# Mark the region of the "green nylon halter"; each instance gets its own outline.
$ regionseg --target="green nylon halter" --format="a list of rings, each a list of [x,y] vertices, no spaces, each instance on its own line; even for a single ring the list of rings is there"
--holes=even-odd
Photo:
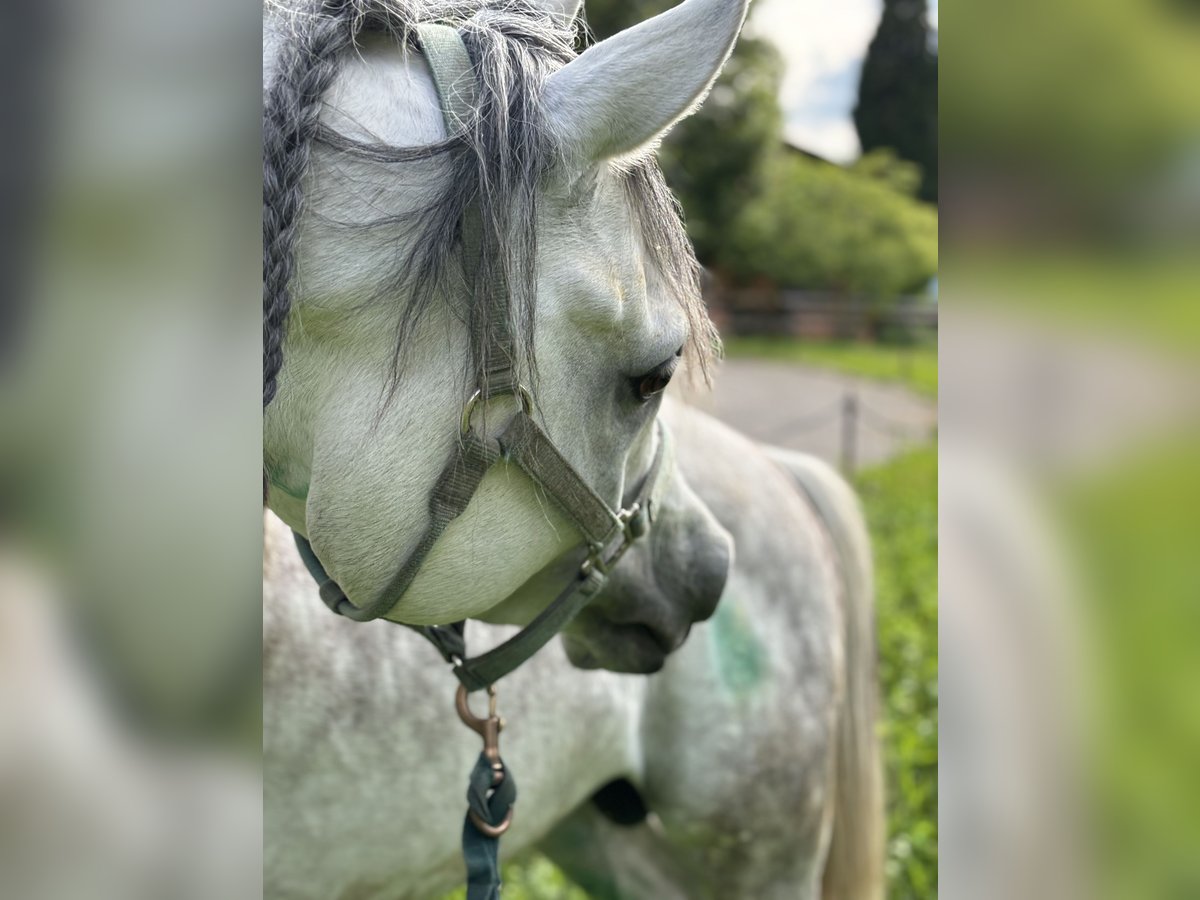
[[[670,435],[660,420],[657,424],[657,445],[651,465],[627,507],[614,511],[567,461],[533,417],[533,398],[516,377],[508,290],[492,292],[492,335],[487,348],[484,389],[478,390],[465,403],[458,449],[443,470],[430,494],[428,526],[417,547],[374,601],[356,606],[329,575],[305,537],[294,535],[302,558],[319,586],[322,599],[334,612],[361,622],[388,615],[411,585],[429,552],[451,521],[464,512],[487,472],[500,461],[517,465],[551,498],[585,539],[585,546],[577,553],[578,573],[543,611],[514,637],[478,657],[466,658],[463,621],[444,626],[412,626],[434,644],[468,692],[486,688],[521,665],[564,628],[604,585],[610,570],[634,541],[646,533],[655,519],[675,465]],[[456,29],[447,25],[422,24],[414,32],[432,72],[450,138],[461,135],[475,113],[478,89],[471,59]],[[496,438],[483,437],[471,424],[476,404],[507,395],[517,397],[518,409]],[[470,285],[478,278],[481,237],[477,206],[471,206],[462,224],[464,270]]]

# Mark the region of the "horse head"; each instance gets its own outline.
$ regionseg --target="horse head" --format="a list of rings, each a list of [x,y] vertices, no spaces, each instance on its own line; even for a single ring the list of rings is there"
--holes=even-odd
[[[420,15],[400,3],[357,0],[326,12],[268,22],[268,40],[275,42],[264,119],[264,320],[267,379],[264,446],[270,505],[312,548],[353,604],[381,597],[430,532],[430,493],[470,430],[489,440],[522,411],[542,429],[563,459],[605,504],[618,510],[639,490],[666,437],[656,424],[664,390],[681,365],[702,366],[716,339],[699,295],[696,264],[672,200],[651,157],[658,141],[703,99],[730,51],[745,14],[746,0],[691,0],[574,55],[573,8],[503,4],[450,18],[470,56],[474,83],[443,92],[411,35]],[[435,624],[473,617],[524,624],[537,613],[577,559],[583,536],[568,511],[502,453],[482,476],[465,507],[421,553],[421,564],[385,616],[408,624]],[[653,589],[599,593],[572,631],[587,640],[575,661],[627,671],[655,671],[694,622],[713,613],[731,560],[731,540],[678,472],[666,472],[650,534],[629,552],[631,570],[654,571]],[[511,376],[514,390],[487,390],[498,366]],[[443,115],[447,104],[471,100],[458,121]],[[497,338],[496,309],[501,309],[507,342]]]

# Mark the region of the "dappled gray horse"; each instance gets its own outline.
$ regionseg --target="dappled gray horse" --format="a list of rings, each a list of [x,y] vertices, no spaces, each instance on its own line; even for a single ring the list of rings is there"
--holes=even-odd
[[[274,896],[429,897],[458,881],[459,782],[471,759],[471,739],[449,712],[447,677],[433,653],[405,629],[332,617],[320,600],[346,615],[425,625],[471,617],[526,626],[577,568],[585,530],[562,483],[585,485],[603,508],[636,511],[630,497],[655,501],[648,533],[600,560],[609,582],[564,631],[565,654],[576,666],[659,674],[649,679],[575,669],[554,645],[504,680],[507,760],[522,774],[521,824],[507,838],[510,851],[538,842],[598,896],[810,896],[869,897],[879,894],[880,791],[873,733],[869,555],[851,494],[835,475],[801,456],[777,460],[697,412],[661,402],[680,360],[703,369],[712,332],[698,295],[695,263],[649,149],[706,93],[728,53],[746,10],[741,0],[691,0],[574,58],[570,10],[524,5],[349,3],[268,11],[265,30],[264,209],[265,458],[271,510],[308,543],[337,590],[319,598],[278,520],[269,519],[264,596],[267,889]],[[525,420],[546,434],[537,457],[486,457],[463,507],[434,533],[429,495],[468,443],[498,440]],[[455,121],[458,91],[439,81],[412,36],[419,21],[449,21],[472,60],[471,106]],[[553,452],[560,475],[535,484],[539,461]],[[505,390],[490,391],[488,378],[503,370]]]

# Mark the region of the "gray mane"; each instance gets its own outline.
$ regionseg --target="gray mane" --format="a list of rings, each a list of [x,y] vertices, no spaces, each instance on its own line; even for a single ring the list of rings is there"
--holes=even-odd
[[[467,374],[473,384],[484,383],[494,302],[508,303],[515,341],[516,366],[533,382],[536,378],[533,328],[536,306],[538,189],[544,175],[560,162],[559,152],[544,124],[541,87],[548,76],[574,57],[575,28],[528,0],[435,0],[290,0],[273,4],[271,12],[285,27],[264,100],[264,407],[274,397],[276,376],[282,364],[283,331],[289,309],[295,238],[303,199],[302,190],[313,143],[386,167],[438,160],[444,167],[437,196],[416,210],[346,227],[402,229],[413,238],[380,290],[380,299],[406,292],[411,299],[397,319],[392,390],[401,373],[404,350],[417,323],[434,302],[448,303],[462,296],[461,232],[464,213],[476,203],[483,224],[477,273],[464,305],[454,309],[467,323],[474,343]],[[463,136],[417,149],[364,143],[326,129],[318,123],[324,93],[331,86],[344,53],[353,52],[359,34],[381,30],[411,47],[413,26],[431,20],[457,26],[476,68],[480,103]],[[679,209],[652,157],[623,165],[620,174],[643,233],[645,247],[666,285],[690,318],[693,354],[703,371],[717,341],[700,294],[697,263],[683,227]]]

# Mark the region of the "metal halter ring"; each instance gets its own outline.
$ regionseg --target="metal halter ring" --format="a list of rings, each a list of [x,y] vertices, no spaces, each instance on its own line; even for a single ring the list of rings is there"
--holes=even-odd
[[[482,389],[476,389],[464,406],[460,424],[460,433],[465,436],[471,429],[471,418],[476,407],[480,400],[484,399]],[[531,415],[533,410],[533,401],[530,391],[523,385],[518,384],[512,391],[504,392],[516,395],[521,409],[527,415]],[[503,394],[496,394],[492,397],[503,396]]]

